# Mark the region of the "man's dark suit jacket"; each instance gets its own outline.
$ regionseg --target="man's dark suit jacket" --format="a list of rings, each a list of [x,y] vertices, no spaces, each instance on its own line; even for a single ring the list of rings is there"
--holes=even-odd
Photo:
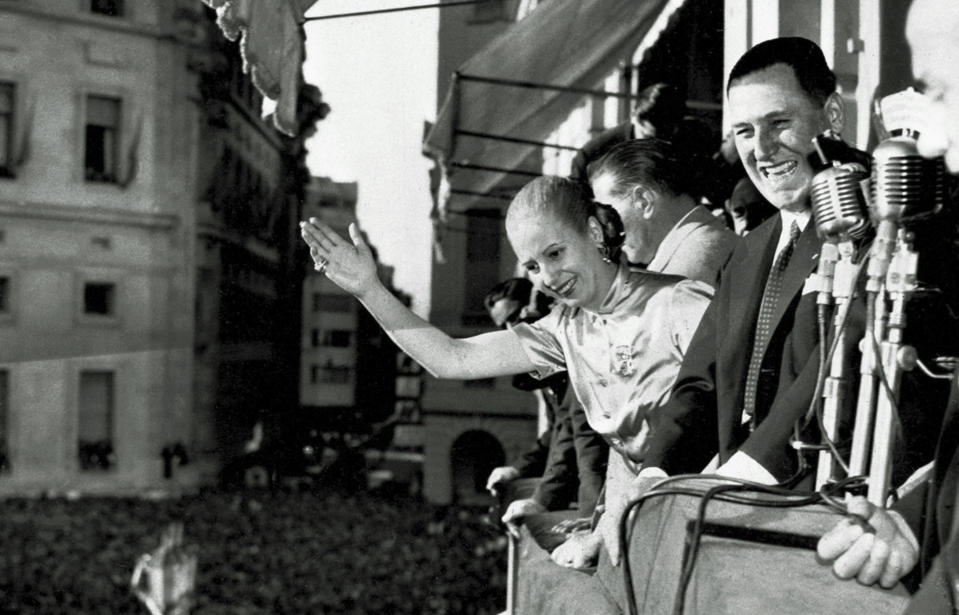
[[[788,442],[796,420],[806,415],[815,388],[819,361],[816,292],[803,287],[817,266],[821,243],[812,220],[801,235],[784,275],[782,297],[773,320],[774,331],[763,358],[763,367],[779,375],[757,393],[757,428],[751,435],[741,423],[746,376],[760,301],[780,234],[782,216],[775,215],[744,237],[722,272],[719,288],[690,344],[669,402],[652,420],[653,433],[644,466],[661,468],[669,474],[700,471],[717,451],[722,464],[740,449],[781,481],[790,477],[796,469],[797,456]],[[955,287],[953,243],[942,238],[942,220],[933,219],[928,225],[913,227],[921,253],[919,275],[921,286],[942,290],[911,301],[907,307],[905,342],[916,347],[921,358],[931,365],[935,356],[957,354],[959,322],[956,317],[959,292]],[[898,405],[903,430],[894,450],[893,485],[930,460],[950,388],[941,380],[930,380],[917,369],[902,374]],[[864,331],[865,303],[861,292],[853,301],[846,329],[845,379],[848,384],[844,404],[840,410],[846,435],[854,414],[860,361],[858,346]],[[806,442],[820,441],[814,425],[803,437]]]
[[[954,381],[939,441],[937,446],[932,479],[924,489],[918,489],[906,496],[894,506],[910,524],[916,536],[921,537],[921,553],[919,570],[923,577],[920,588],[911,601],[906,613],[910,615],[935,615],[959,612],[959,604],[956,600],[959,595],[959,523],[956,504],[959,475],[959,389]]]
[[[547,426],[533,447],[518,458],[512,465],[519,473],[521,478],[540,478],[532,497],[549,510],[560,510],[577,501],[581,516],[591,516],[604,481],[608,454],[608,445],[588,424],[584,410],[569,385],[564,373],[549,377],[546,387],[536,379],[523,375],[520,380],[514,379],[514,384],[523,389],[541,387],[546,400]]]
[[[576,500],[579,517],[592,516],[605,479],[609,448],[605,440],[589,426],[585,411],[570,386],[556,409],[548,460],[541,479],[535,489],[533,497],[549,510],[560,510]]]
[[[800,237],[784,274],[781,299],[773,320],[773,333],[764,354],[763,368],[778,372],[778,379],[757,392],[757,429],[750,435],[742,422],[745,383],[759,307],[780,234],[783,218],[777,214],[745,237],[722,272],[720,286],[690,344],[668,404],[653,418],[651,443],[643,462],[646,467],[659,467],[670,474],[701,471],[717,451],[722,464],[740,449],[780,480],[790,477],[795,468],[795,455],[787,444],[796,420],[806,414],[818,373],[816,292],[802,293],[808,277],[816,270],[821,242],[816,235],[815,226],[811,221]]]

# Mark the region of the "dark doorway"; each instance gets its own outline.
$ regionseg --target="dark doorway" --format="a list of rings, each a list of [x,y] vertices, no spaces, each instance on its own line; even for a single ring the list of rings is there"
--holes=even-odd
[[[452,497],[455,504],[488,504],[489,496],[485,489],[486,481],[492,469],[505,464],[505,453],[499,441],[487,431],[471,430],[463,433],[454,440],[450,453]]]

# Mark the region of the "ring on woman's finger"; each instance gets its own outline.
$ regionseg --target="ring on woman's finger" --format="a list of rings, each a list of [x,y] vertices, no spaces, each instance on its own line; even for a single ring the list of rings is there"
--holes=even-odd
[[[319,262],[316,263],[314,267],[318,273],[323,274],[328,266],[329,262],[328,260],[322,257],[319,257]]]

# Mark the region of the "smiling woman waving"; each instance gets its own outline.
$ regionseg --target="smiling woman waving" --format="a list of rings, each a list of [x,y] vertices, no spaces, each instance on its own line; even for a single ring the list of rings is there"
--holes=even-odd
[[[350,226],[351,245],[317,219],[300,224],[317,269],[345,290],[356,296],[400,347],[437,378],[470,379],[531,372],[540,378],[567,369],[572,387],[585,409],[590,425],[607,440],[628,467],[635,470],[643,457],[643,444],[646,438],[645,419],[667,399],[684,353],[713,292],[708,285],[672,276],[649,272],[618,263],[616,248],[622,240],[606,230],[599,205],[593,202],[586,187],[564,178],[540,177],[527,184],[511,202],[506,218],[506,232],[518,259],[532,281],[558,300],[551,313],[537,322],[463,339],[454,339],[410,312],[377,280],[372,256],[355,225]]]

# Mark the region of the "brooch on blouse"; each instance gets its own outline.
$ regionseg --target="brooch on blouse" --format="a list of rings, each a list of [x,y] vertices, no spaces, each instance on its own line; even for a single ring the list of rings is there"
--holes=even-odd
[[[633,350],[631,346],[627,345],[617,345],[614,350],[614,371],[623,376],[630,376],[634,374],[636,370],[635,363],[633,357]]]

